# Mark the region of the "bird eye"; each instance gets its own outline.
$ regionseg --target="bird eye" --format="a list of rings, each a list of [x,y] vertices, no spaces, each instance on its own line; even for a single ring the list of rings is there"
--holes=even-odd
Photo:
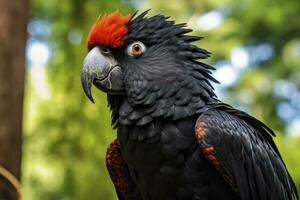
[[[141,42],[137,41],[138,42],[134,42],[128,46],[127,50],[127,54],[133,57],[137,57],[140,56],[144,53],[146,49],[145,45]]]

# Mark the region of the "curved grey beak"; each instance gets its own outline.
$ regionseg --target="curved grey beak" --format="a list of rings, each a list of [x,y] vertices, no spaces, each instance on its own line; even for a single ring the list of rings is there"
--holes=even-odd
[[[123,90],[122,72],[117,62],[113,56],[110,52],[102,52],[100,47],[94,47],[87,55],[84,60],[82,68],[81,79],[83,89],[87,97],[94,103],[94,101],[91,92],[92,83],[98,88],[103,91],[109,93],[115,93],[119,91]]]

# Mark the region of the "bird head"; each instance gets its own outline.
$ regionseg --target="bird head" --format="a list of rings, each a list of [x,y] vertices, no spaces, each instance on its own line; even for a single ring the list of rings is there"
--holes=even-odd
[[[91,90],[92,85],[105,92],[111,97],[114,97],[126,99],[126,105],[122,107],[129,107],[123,116],[132,114],[132,110],[139,110],[144,109],[143,114],[136,113],[128,119],[137,120],[144,116],[152,118],[155,116],[171,116],[175,119],[182,117],[191,115],[199,110],[202,104],[215,96],[211,82],[216,80],[210,75],[212,67],[199,61],[209,56],[209,52],[190,43],[201,39],[201,37],[188,35],[192,30],[185,27],[187,24],[176,24],[163,15],[156,15],[151,17],[147,17],[148,10],[139,15],[131,16],[122,16],[118,11],[111,14],[105,15],[97,20],[91,29],[87,41],[88,53],[84,59],[81,78],[84,91],[90,100],[93,101]]]

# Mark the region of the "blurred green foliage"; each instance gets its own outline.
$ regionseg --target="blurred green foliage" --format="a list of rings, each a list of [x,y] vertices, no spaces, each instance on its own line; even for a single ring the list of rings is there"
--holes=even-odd
[[[85,39],[91,26],[100,14],[113,11],[118,9],[124,14],[132,13],[138,9],[142,11],[148,8],[152,8],[150,14],[156,14],[160,13],[167,15],[178,22],[188,22],[188,27],[195,29],[194,34],[204,36],[198,45],[213,52],[213,56],[206,62],[218,67],[223,63],[233,63],[232,52],[236,47],[248,50],[248,55],[251,61],[259,45],[266,44],[272,54],[266,59],[250,62],[248,66],[241,69],[234,69],[239,71],[237,81],[226,87],[216,86],[222,91],[221,99],[245,110],[265,122],[277,132],[276,142],[291,173],[300,189],[300,137],[284,134],[291,127],[293,120],[300,119],[299,114],[286,118],[280,116],[280,105],[294,105],[297,100],[289,99],[289,95],[279,96],[274,88],[282,83],[294,86],[294,93],[299,93],[300,83],[300,3],[296,0],[288,0],[283,2],[278,0],[191,0],[187,1],[173,0],[172,2],[156,0],[143,1],[133,0],[112,1],[100,0],[68,0],[64,1],[54,0],[32,0],[32,18],[28,28],[30,38],[28,43],[40,42],[47,45],[50,50],[51,55],[46,67],[34,67],[29,64],[27,72],[25,107],[25,124],[23,168],[23,175],[22,179],[26,199],[42,199],[47,200],[61,199],[65,200],[98,199],[116,199],[113,186],[109,178],[104,162],[106,148],[115,137],[115,133],[110,126],[110,113],[107,107],[106,95],[93,89],[96,104],[90,103],[84,95],[81,86],[80,78],[81,64],[86,52]],[[221,14],[221,22],[216,27],[209,29],[201,29],[199,19],[202,15],[213,12]],[[292,109],[300,111],[300,95],[298,95],[298,107]],[[296,128],[291,133],[300,133]],[[42,85],[43,94],[39,91]]]

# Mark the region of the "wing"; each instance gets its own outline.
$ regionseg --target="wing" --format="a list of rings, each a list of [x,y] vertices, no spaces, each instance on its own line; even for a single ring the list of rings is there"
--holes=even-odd
[[[233,190],[240,196],[242,200],[287,200],[298,199],[296,188],[289,174],[271,137],[272,131],[261,122],[243,112],[228,107],[224,107],[223,111],[217,108],[211,109],[203,113],[198,119],[195,128],[195,134],[202,151],[205,156],[220,173]]]
[[[119,142],[115,139],[110,145],[108,149],[107,148],[106,161],[106,165],[111,178],[115,187],[117,194],[119,200],[136,200],[140,199],[138,193],[135,189],[134,184],[129,175],[129,174],[126,162],[123,160],[119,146]]]

